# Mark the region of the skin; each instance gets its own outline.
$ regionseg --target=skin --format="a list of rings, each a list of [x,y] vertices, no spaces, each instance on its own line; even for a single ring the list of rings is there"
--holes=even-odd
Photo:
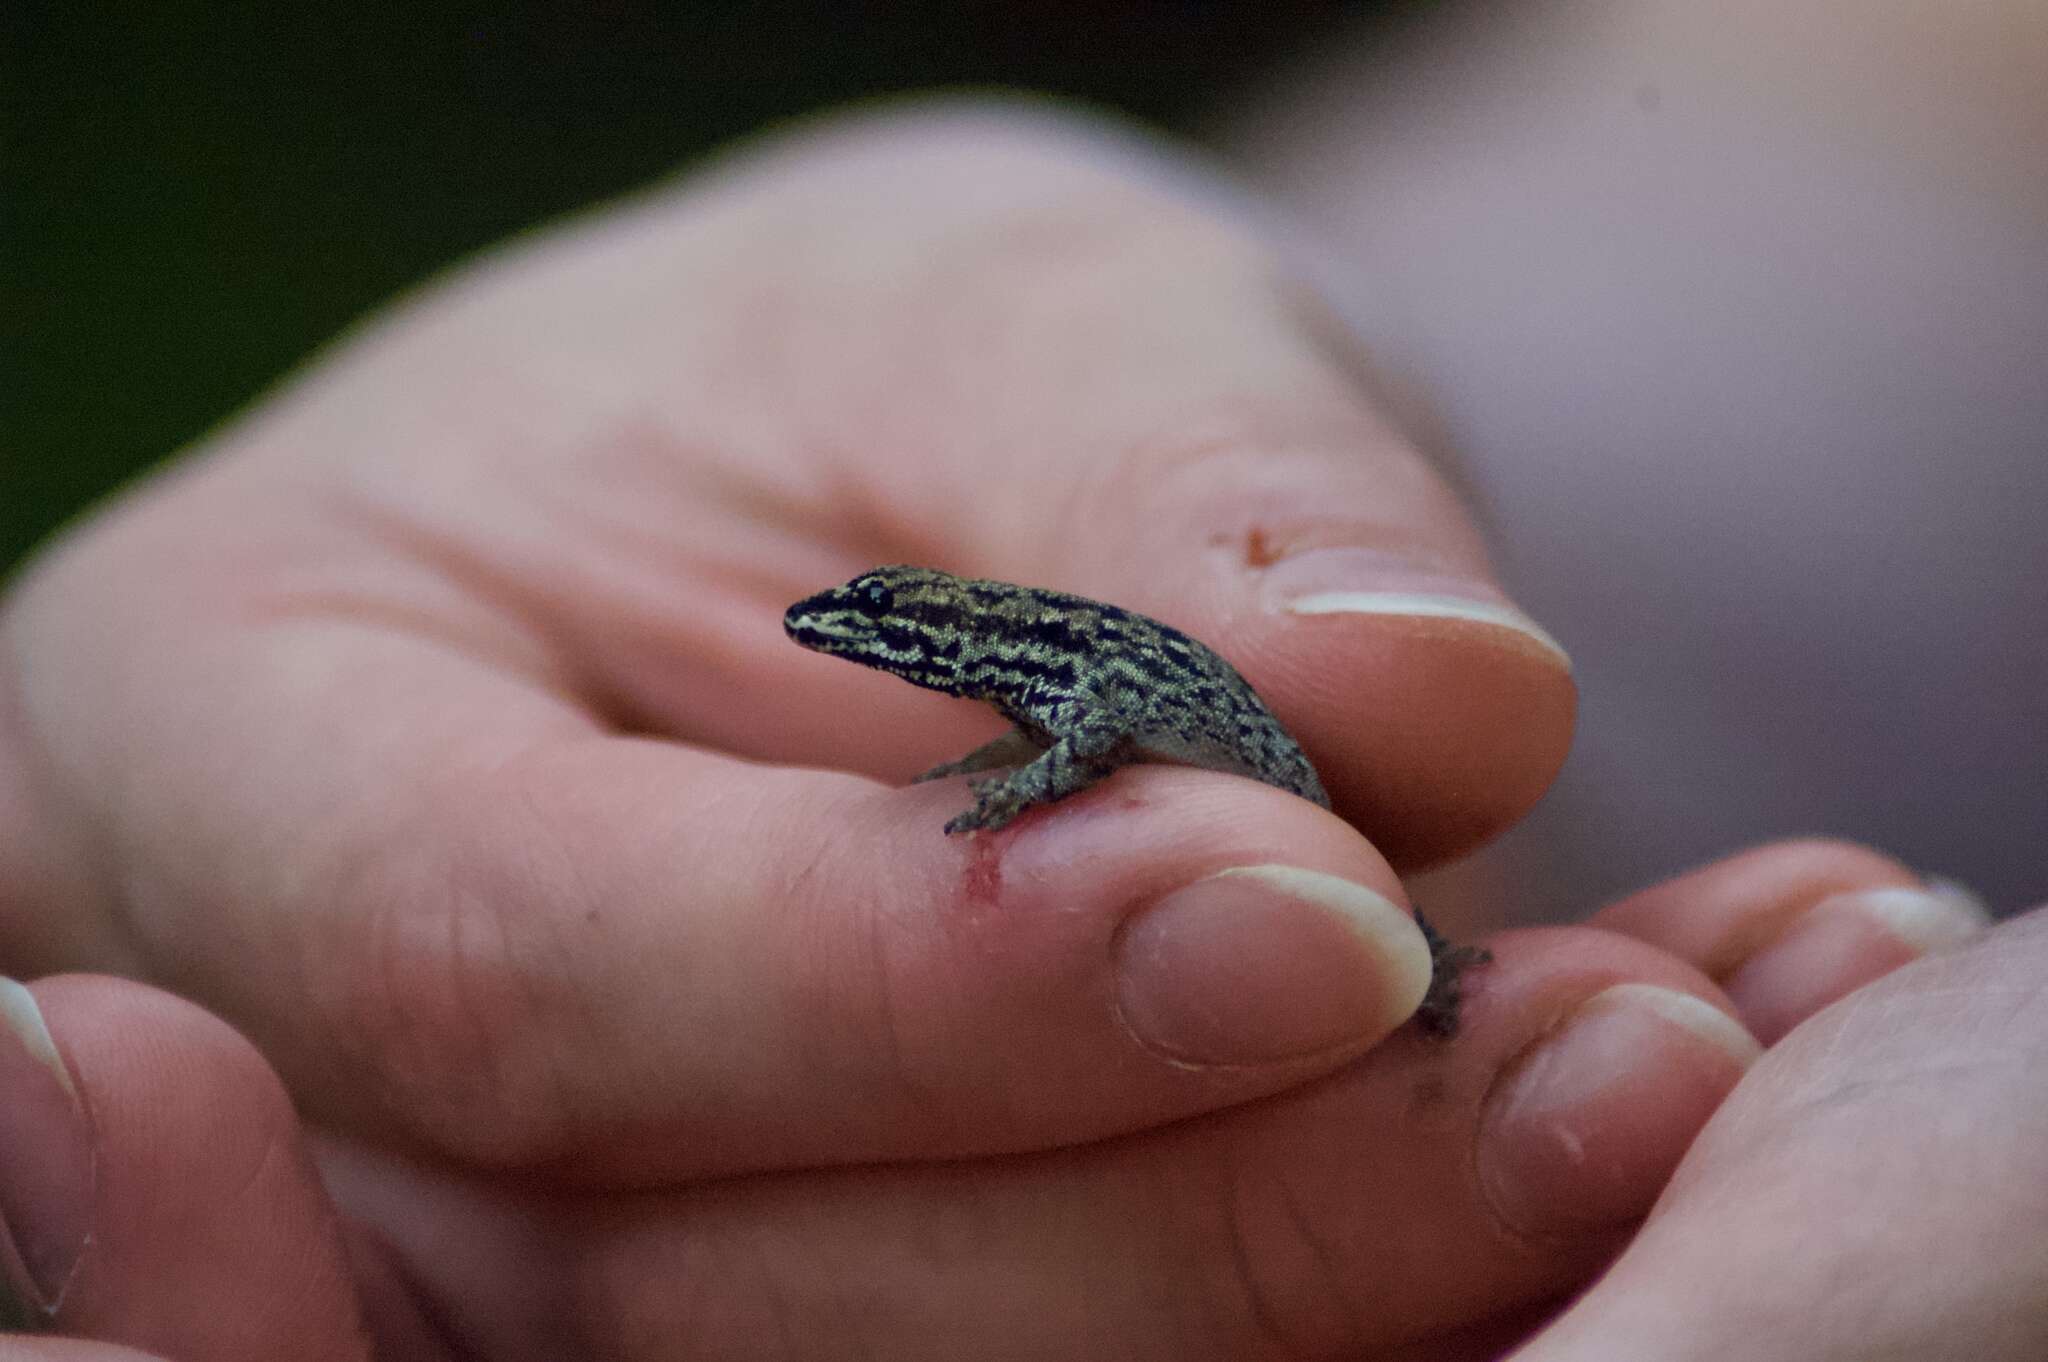
[[[7,1069],[15,1112],[88,1112],[90,1249],[72,1265],[55,1328],[95,1343],[9,1340],[2,1358],[484,1357],[1474,1357],[1497,1353],[1613,1257],[1754,1053],[1728,1017],[1798,1018],[1926,951],[1858,911],[1827,917],[1828,965],[1737,1003],[1717,987],[1846,890],[1917,886],[1905,866],[1841,843],[1795,842],[1704,870],[1596,926],[1502,932],[1453,1046],[1395,1030],[1414,998],[1413,954],[1357,896],[1404,902],[1396,870],[1445,860],[1513,822],[1555,772],[1571,729],[1572,678],[1542,635],[1512,621],[1460,504],[1292,307],[1266,245],[1089,132],[965,113],[855,123],[810,134],[468,273],[409,303],[172,472],[70,535],[14,587],[0,623],[0,951],[16,975],[91,969],[30,990],[77,1100]],[[938,837],[958,793],[908,776],[989,736],[987,715],[791,649],[778,628],[783,603],[875,562],[939,560],[1077,588],[1182,620],[1242,665],[1324,774],[1337,812],[1213,771],[1133,767],[993,840]],[[1897,1057],[1898,1032],[1863,1009],[1748,1102],[1784,1112]],[[1937,964],[1943,1027],[2001,1006],[2003,956],[1981,950]],[[1682,1235],[1738,1213],[1769,1138],[1718,1146],[1727,1193],[1659,1209]],[[1290,612],[1275,603],[1336,591],[1472,601],[1495,613]],[[1877,1160],[1925,1135],[1902,1117],[1859,1146]],[[11,1231],[77,1221],[13,1192]],[[1596,1317],[1552,1355],[1606,1356]],[[1661,1289],[1680,1302],[1710,1274],[1683,1260]],[[2026,1085],[1988,1081],[1968,1096],[2016,1109]],[[1351,885],[1343,918],[1299,885]],[[289,1318],[221,1309],[291,1294]]]

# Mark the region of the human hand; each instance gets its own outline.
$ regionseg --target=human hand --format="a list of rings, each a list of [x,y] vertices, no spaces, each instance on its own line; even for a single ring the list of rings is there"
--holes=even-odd
[[[1717,1093],[1712,1081],[1686,1092],[1640,1059],[1661,1055],[1694,1073],[1729,1036],[1685,1032],[1700,1021],[1638,982],[1586,999],[1599,974],[1571,979],[1555,949],[1601,943],[1589,933],[1552,932],[1503,941],[1507,969],[1552,955],[1545,972],[1584,1004],[1502,1069],[1487,1013],[1526,1011],[1489,989],[1476,1000],[1472,1034],[1489,1053],[1481,1065],[1443,1064],[1445,1048],[1411,1036],[1311,1091],[1174,1132],[1028,1160],[632,1195],[556,1191],[422,1167],[326,1141],[326,1174],[353,1213],[339,1218],[328,1204],[281,1086],[243,1038],[191,1005],[130,982],[74,976],[0,988],[0,1223],[29,1280],[0,1291],[0,1316],[32,1323],[27,1299],[57,1301],[59,1327],[188,1359],[400,1357],[594,1355],[754,1355],[789,1338],[811,1356],[837,1356],[849,1339],[804,1328],[823,1297],[885,1315],[909,1307],[999,1356],[1062,1356],[1107,1332],[1118,1355],[1262,1356],[1292,1346],[1302,1355],[1490,1356],[1519,1332],[1527,1279],[1613,1235]],[[1786,946],[1757,949],[1747,970],[1769,977],[1774,956],[1811,957],[1831,940],[1840,987],[1902,950],[1898,868],[1851,848],[1796,843],[1752,853],[1641,895],[1609,913],[1646,933],[1736,942],[1777,930]],[[987,1275],[936,1261],[893,1283],[870,1256],[949,1216],[944,1190],[972,1198],[948,1229],[1018,1222],[996,1246],[1030,1245],[1064,1220],[1079,1262],[968,1294],[953,1311],[933,1307],[928,1283]],[[621,1346],[616,1318],[520,1307],[515,1285],[555,1307],[608,1229],[656,1303],[693,1305],[669,1336]],[[116,1345],[19,1341],[8,1356],[57,1362],[129,1362],[140,1355]],[[1129,1286],[1104,1282],[1097,1258],[1171,1291],[1153,1319],[1123,1319]],[[1444,1328],[1388,1338],[1489,1273],[1506,1298],[1453,1305]],[[1084,1289],[1054,1325],[1015,1319],[1043,1287]],[[763,1319],[737,1324],[725,1289],[752,1307],[777,1266],[792,1276]],[[757,1280],[720,1269],[719,1239],[760,1246],[741,1260]],[[1410,1179],[1420,1175],[1447,1191],[1431,1223]],[[1233,1230],[1219,1297],[1217,1216]],[[1127,1220],[1088,1216],[1075,1199],[1105,1200]],[[1387,1224],[1388,1209],[1421,1210],[1421,1224]],[[1141,1250],[1183,1237],[1163,1265]],[[991,1340],[986,1329],[1008,1320],[1017,1332]],[[904,1356],[921,1350],[885,1333]]]
[[[589,1321],[517,1310],[503,1299],[511,1283],[532,1281],[551,1302],[596,1210],[571,1195],[393,1164],[329,1143],[328,1179],[355,1211],[337,1218],[318,1182],[283,1090],[247,1042],[190,1004],[124,980],[72,977],[0,988],[0,1219],[27,1275],[13,1301],[59,1301],[58,1327],[189,1358],[443,1358],[459,1339],[500,1343],[470,1356],[543,1356],[558,1345],[593,1346]],[[1332,1294],[1277,1293],[1261,1321],[1269,1327],[1339,1329],[1347,1306],[1375,1330],[1434,1308],[1439,1282],[1400,1282],[1401,1254],[1437,1242],[1452,1225],[1418,1225],[1410,1238],[1346,1235],[1414,1197],[1406,1179],[1459,1169],[1442,1210],[1455,1222],[1486,1202],[1477,1244],[1521,1243],[1533,1262],[1613,1235],[1601,1226],[1646,1194],[1715,1089],[1708,1082],[1679,1113],[1652,1105],[1672,1084],[1627,1061],[1630,1044],[1629,985],[1505,1066],[1479,1110],[1446,1087],[1441,1046],[1410,1044],[1408,1057],[1368,1056],[1375,1073],[1333,1081],[1291,1113],[1279,1103],[1162,1141],[1120,1141],[1121,1149],[960,1170],[953,1180],[1036,1226],[1065,1198],[1107,1190],[1144,1225],[1199,1230],[1230,1197],[1214,1180],[1263,1176],[1294,1197],[1242,1196],[1247,1241],[1232,1268],[1263,1268],[1241,1287],[1287,1288],[1288,1262],[1320,1236],[1335,1250],[1317,1278]],[[1609,914],[1643,932],[1680,934],[1732,943],[1776,930],[1785,946],[1757,949],[1746,971],[1772,976],[1774,957],[1828,952],[1854,969],[1881,969],[1902,946],[1895,866],[1852,848],[1795,844],[1753,852],[1637,897]],[[711,1187],[684,1198],[593,1197],[628,1216],[655,1247],[701,1219],[814,1230],[787,1236],[810,1251],[847,1244],[833,1212],[858,1195],[886,1205],[898,1176],[760,1188],[752,1206],[725,1206]],[[1353,1151],[1373,1137],[1329,1140],[1329,1123],[1384,1119],[1386,1100],[1433,1093],[1434,1106],[1398,1147]],[[1403,1357],[1488,1356],[1521,1325],[1508,1317],[1408,1337]],[[715,1336],[720,1311],[691,1312],[685,1350],[746,1355],[740,1344],[782,1337],[772,1326]],[[127,1362],[140,1355],[119,1346],[16,1341],[8,1357]],[[1003,1341],[1012,1356],[1050,1356],[1077,1345],[1070,1329],[1027,1329]],[[1698,1062],[1685,1039],[1637,1017],[1633,1045]],[[1190,1357],[1229,1347],[1229,1311],[1209,1311],[1220,1337],[1191,1339]],[[718,1296],[689,1272],[675,1272],[667,1294]],[[1998,1274],[1953,1278],[1997,1302]],[[958,1316],[1000,1308],[1010,1292],[989,1289]],[[1887,1266],[1920,1279],[1918,1255],[1903,1250]],[[1430,1264],[1450,1287],[1468,1286],[1459,1264]],[[1078,1248],[1128,1246],[1128,1238],[1093,1233]],[[1275,1230],[1271,1215],[1288,1204],[1312,1208]],[[658,1250],[645,1265],[650,1290],[664,1287]],[[1097,1290],[1077,1310],[1107,1309],[1115,1293]],[[1500,1002],[1488,989],[1475,1008],[1475,1024]],[[834,1345],[806,1337],[810,1356],[834,1356]],[[1163,1336],[1190,1328],[1169,1315],[1156,1323]],[[33,1310],[0,1311],[11,1323],[32,1323]],[[1867,914],[1869,888],[1893,907]],[[515,1322],[536,1328],[535,1338],[506,1337]],[[1151,1334],[1121,1352],[1157,1352]],[[778,1199],[792,1215],[761,1217]],[[1205,1268],[1191,1250],[1181,1272]]]
[[[2048,1046],[2048,908],[2000,923],[1968,946],[1902,968],[1811,1018],[1768,1052],[1710,1121],[1629,1249],[1595,1288],[1525,1350],[1514,1362],[1576,1362],[1621,1357],[1657,1362],[1730,1357],[1807,1362],[1888,1358],[1998,1362],[2041,1357],[2048,1346],[2048,1095],[2041,1080]]]
[[[1385,1038],[1421,993],[1421,965],[1393,869],[1450,857],[1510,823],[1549,781],[1568,738],[1573,690],[1561,656],[1501,598],[1457,500],[1389,426],[1254,233],[1137,151],[972,115],[855,124],[737,166],[465,274],[406,308],[46,558],[8,602],[0,709],[0,951],[18,974],[79,967],[135,974],[198,999],[248,1032],[326,1136],[329,1179],[430,1313],[478,1356],[811,1353],[1179,1356],[1434,1338],[1580,1282],[1639,1211],[1750,1053],[1713,987],[1679,959],[1608,933],[1558,930],[1504,938],[1455,1047]],[[909,560],[1081,590],[1178,622],[1237,661],[1306,744],[1348,824],[1266,787],[1205,772],[1137,769],[989,839],[941,836],[960,787],[895,784],[987,734],[988,718],[787,645],[781,606],[876,562]],[[1618,1078],[1541,1107],[1542,1129],[1486,1126],[1487,1100],[1575,1015],[1600,1021]],[[1563,1130],[1612,1154],[1597,1177],[1518,1156]],[[74,1296],[59,1325],[160,1347],[94,1322],[115,1306]]]

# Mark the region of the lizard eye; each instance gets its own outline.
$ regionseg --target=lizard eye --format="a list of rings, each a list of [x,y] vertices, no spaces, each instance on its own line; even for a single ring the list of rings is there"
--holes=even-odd
[[[894,607],[894,595],[886,585],[876,582],[856,589],[853,603],[858,612],[870,619],[876,619],[886,614]]]

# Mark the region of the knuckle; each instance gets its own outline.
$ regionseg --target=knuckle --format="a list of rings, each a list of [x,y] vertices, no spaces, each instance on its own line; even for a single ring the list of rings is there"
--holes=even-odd
[[[992,99],[927,99],[840,117],[768,148],[760,155],[755,207],[816,224],[820,198],[834,201],[829,234],[811,238],[824,245],[877,226],[920,249],[872,250],[862,264],[869,273],[881,272],[887,260],[902,259],[919,275],[952,274],[955,263],[974,265],[984,286],[1041,297],[1050,277],[1098,285],[1103,279],[1167,281],[1179,293],[1233,279],[1266,279],[1273,255],[1230,205],[1236,197],[1169,147],[1107,120]],[[993,256],[1004,270],[985,268]]]
[[[1741,854],[1752,868],[1817,883],[1829,889],[1854,887],[1869,884],[1918,883],[1919,877],[1899,859],[1858,842],[1832,836],[1804,835],[1770,841]]]
[[[1220,1200],[1224,1208],[1219,1255],[1232,1289],[1219,1298],[1232,1303],[1230,1329],[1242,1335],[1242,1355],[1292,1362],[1341,1355],[1359,1343],[1360,1324],[1352,1309],[1343,1252],[1318,1227],[1313,1204],[1270,1173],[1234,1175]]]
[[[565,1124],[572,1105],[562,1061],[564,1032],[577,1023],[573,990],[545,933],[556,912],[510,865],[442,867],[415,883],[367,896],[347,919],[331,1028],[372,1118],[444,1152],[487,1166],[517,1166],[554,1156],[570,1136]]]
[[[793,1255],[777,1234],[738,1221],[714,1200],[683,1221],[640,1218],[589,1236],[567,1263],[568,1319],[578,1322],[577,1348],[561,1355],[614,1358],[673,1356],[742,1356],[762,1362],[791,1362],[820,1355],[873,1357],[891,1355],[885,1339],[865,1337],[865,1331],[886,1318],[870,1292],[853,1310],[841,1285],[846,1275],[816,1271],[818,1247]]]

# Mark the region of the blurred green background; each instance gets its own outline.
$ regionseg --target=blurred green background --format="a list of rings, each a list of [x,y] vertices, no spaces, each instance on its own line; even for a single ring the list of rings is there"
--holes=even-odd
[[[0,0],[0,572],[82,506],[208,430],[351,321],[404,287],[503,235],[665,174],[725,140],[772,121],[850,100],[938,86],[1011,86],[1095,102],[1185,132],[1236,89],[1375,6],[1292,0],[887,4],[774,2],[717,6],[640,3],[316,6]]]

